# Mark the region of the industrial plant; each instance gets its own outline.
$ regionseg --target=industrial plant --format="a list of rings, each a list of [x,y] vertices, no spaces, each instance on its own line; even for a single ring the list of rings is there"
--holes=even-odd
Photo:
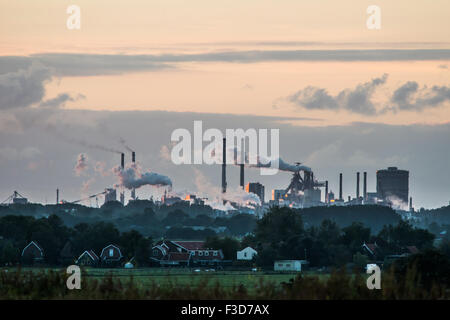
[[[220,195],[214,199],[190,193],[182,195],[172,192],[172,182],[169,177],[152,172],[142,172],[136,160],[136,152],[128,148],[131,154],[131,163],[125,166],[125,153],[120,152],[120,164],[112,170],[120,181],[113,186],[105,188],[104,191],[73,201],[60,200],[60,189],[56,190],[56,204],[69,203],[75,204],[94,199],[96,206],[110,202],[118,201],[125,206],[125,192],[130,191],[129,202],[139,200],[136,196],[136,189],[145,185],[151,185],[165,188],[164,193],[160,199],[154,200],[155,204],[169,206],[182,201],[187,202],[191,205],[208,205],[218,212],[229,214],[234,212],[255,214],[260,216],[271,206],[285,206],[293,208],[304,208],[322,206],[368,205],[374,204],[387,206],[406,211],[413,211],[412,199],[409,195],[409,171],[391,167],[376,171],[376,190],[372,192],[367,190],[367,184],[368,172],[363,172],[362,191],[360,187],[361,173],[356,171],[355,182],[355,197],[348,196],[346,199],[343,194],[343,174],[339,172],[339,188],[337,196],[330,188],[328,180],[318,180],[312,169],[297,162],[291,165],[279,159],[279,170],[293,173],[290,182],[280,188],[272,190],[270,200],[266,201],[264,184],[256,181],[245,181],[245,168],[261,168],[269,166],[260,164],[252,165],[237,162],[236,149],[233,165],[239,166],[239,186],[229,189],[227,182],[227,162],[227,151],[226,138],[223,138]],[[2,204],[26,204],[29,200],[15,190]]]

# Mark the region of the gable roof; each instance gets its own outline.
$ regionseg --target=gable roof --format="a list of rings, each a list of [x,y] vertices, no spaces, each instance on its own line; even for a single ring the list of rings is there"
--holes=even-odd
[[[237,252],[240,252],[249,251],[257,253],[257,251],[253,248],[249,246],[245,248]]]
[[[99,258],[95,253],[93,250],[85,250],[79,257],[77,260],[77,261],[81,259],[84,255],[86,255],[92,259],[92,260],[97,261],[99,260]]]
[[[376,243],[364,243],[363,246],[365,248],[373,255],[374,255],[376,250],[377,250],[378,247]]]
[[[119,253],[119,258],[122,258],[123,256],[119,247],[115,245],[111,244],[103,248],[101,253],[100,256],[103,257],[104,257],[104,251],[111,248],[111,247],[117,249],[117,250]],[[108,258],[108,256],[105,257]]]
[[[22,257],[24,253],[27,248],[33,245],[34,246],[39,249],[39,250],[41,254],[42,257],[44,253],[44,252],[42,248],[37,242],[33,241],[32,241],[23,249],[22,253]]]
[[[205,242],[203,241],[173,241],[171,242],[187,250],[199,250],[204,249],[204,246]]]

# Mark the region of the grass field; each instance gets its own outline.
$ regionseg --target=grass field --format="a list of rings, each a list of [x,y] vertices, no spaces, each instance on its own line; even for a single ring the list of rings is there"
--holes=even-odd
[[[251,291],[259,285],[262,281],[267,284],[271,283],[278,287],[283,282],[287,282],[298,274],[296,273],[267,273],[260,271],[256,272],[248,271],[205,271],[195,272],[194,269],[170,268],[138,268],[134,269],[112,268],[86,268],[82,270],[82,277],[100,280],[110,274],[116,279],[118,278],[123,282],[127,282],[132,277],[137,286],[144,289],[154,284],[161,286],[180,287],[188,285],[195,288],[200,282],[208,281],[208,286],[213,286],[218,282],[222,287],[229,288],[236,286],[243,285],[247,290]],[[63,272],[66,270],[59,268],[22,268],[22,271],[29,271],[36,272],[52,270]],[[319,274],[319,278],[324,279],[329,275]],[[304,272],[304,274],[311,275],[318,275],[308,272]]]

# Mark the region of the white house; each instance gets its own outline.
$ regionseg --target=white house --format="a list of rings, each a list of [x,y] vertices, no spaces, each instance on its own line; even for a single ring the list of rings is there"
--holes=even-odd
[[[274,271],[295,271],[299,272],[302,270],[302,266],[303,264],[307,264],[307,260],[279,260],[274,262]]]
[[[252,260],[255,255],[257,255],[257,251],[250,247],[247,247],[240,251],[237,251],[237,260]]]

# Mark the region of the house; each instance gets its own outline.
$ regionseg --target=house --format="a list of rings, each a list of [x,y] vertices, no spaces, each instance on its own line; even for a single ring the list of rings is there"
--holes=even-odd
[[[293,271],[300,272],[302,269],[302,265],[309,263],[305,260],[278,260],[274,262],[274,271]]]
[[[237,251],[237,260],[252,260],[254,256],[258,255],[257,254],[257,251],[254,249],[250,247],[247,247],[240,251]]]
[[[192,265],[195,266],[221,266],[224,261],[224,257],[223,253],[221,249],[217,250],[201,249],[203,250],[192,250],[191,253]]]
[[[166,255],[159,261],[161,266],[189,266],[190,264],[191,258],[191,254],[186,252],[170,252]]]
[[[212,266],[221,264],[223,261],[223,255],[222,250],[215,250],[204,248],[204,241],[181,241],[161,240],[152,248],[151,259],[154,262],[162,266],[186,266],[205,265]]]
[[[362,246],[363,250],[365,250],[366,253],[369,253],[370,257],[374,258],[377,254],[379,249],[376,243],[366,243],[364,242]]]
[[[119,247],[115,245],[111,244],[102,249],[100,257],[101,262],[106,265],[118,265],[123,257],[123,256]]]
[[[96,266],[99,264],[100,260],[98,256],[96,255],[94,251],[90,250],[87,250],[83,252],[76,261],[77,266],[78,265],[85,266]]]
[[[40,245],[36,242],[35,241],[31,241],[23,250],[21,255],[22,259],[23,262],[28,264],[39,263],[44,261],[44,251]]]

